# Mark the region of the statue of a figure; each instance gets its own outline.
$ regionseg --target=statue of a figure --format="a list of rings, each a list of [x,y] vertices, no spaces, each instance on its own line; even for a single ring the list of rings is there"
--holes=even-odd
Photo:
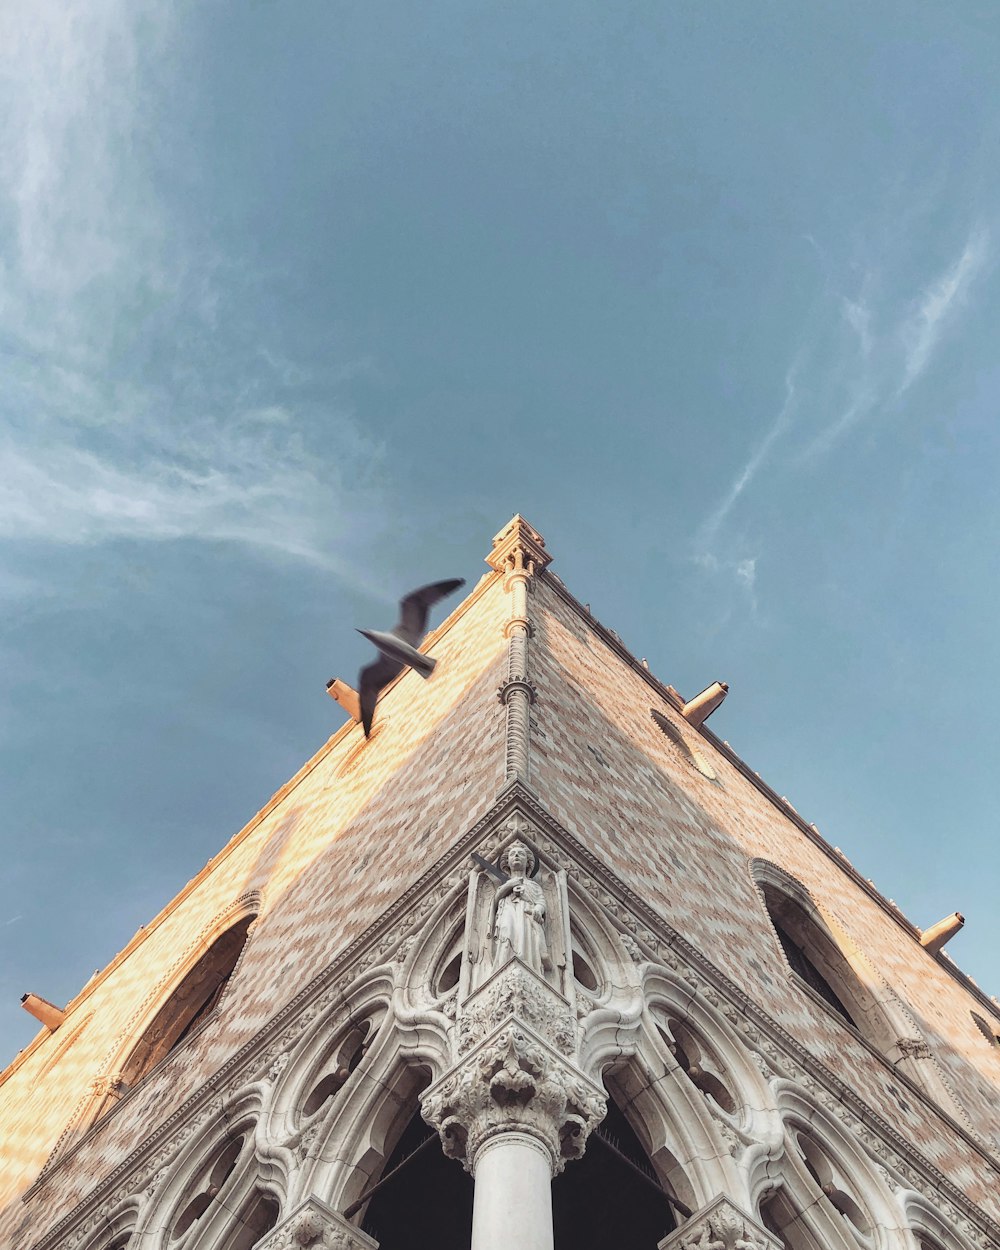
[[[527,965],[540,974],[550,966],[545,934],[545,900],[541,886],[528,875],[535,865],[535,856],[523,842],[515,841],[507,849],[500,861],[500,867],[509,873],[509,878],[498,887],[492,904],[490,929],[494,940],[493,967],[498,970],[513,955],[519,956]]]

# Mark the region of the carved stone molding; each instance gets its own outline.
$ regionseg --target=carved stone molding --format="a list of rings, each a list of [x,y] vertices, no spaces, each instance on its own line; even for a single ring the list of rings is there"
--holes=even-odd
[[[481,1147],[501,1134],[515,1132],[534,1138],[547,1150],[553,1175],[560,1173],[567,1159],[582,1156],[590,1131],[605,1117],[607,1106],[604,1092],[516,1019],[510,1019],[421,1096],[422,1116],[439,1132],[445,1154],[462,1161],[467,1170],[473,1173]]]
[[[537,698],[537,690],[533,683],[524,676],[515,676],[506,680],[498,687],[497,694],[498,701],[505,706],[509,704],[512,694],[517,691],[523,692],[527,699],[529,704],[533,704]]]
[[[781,1250],[781,1242],[724,1195],[719,1195],[667,1237],[658,1243],[658,1250]]]
[[[572,1056],[576,1049],[576,1028],[571,1007],[567,1000],[519,959],[514,958],[489,977],[463,1004],[457,1028],[457,1051],[463,1055],[504,1021],[515,1018],[525,1023],[563,1055]]]
[[[357,1228],[317,1197],[311,1196],[255,1246],[255,1250],[377,1250],[379,1243]]]

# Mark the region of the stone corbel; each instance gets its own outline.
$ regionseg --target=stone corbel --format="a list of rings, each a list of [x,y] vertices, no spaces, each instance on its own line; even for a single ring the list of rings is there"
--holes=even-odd
[[[724,1195],[719,1195],[699,1211],[694,1214],[678,1229],[658,1243],[658,1250],[782,1250],[781,1241]]]
[[[378,1250],[379,1243],[356,1227],[316,1196],[310,1196],[270,1233],[255,1246],[255,1250]]]

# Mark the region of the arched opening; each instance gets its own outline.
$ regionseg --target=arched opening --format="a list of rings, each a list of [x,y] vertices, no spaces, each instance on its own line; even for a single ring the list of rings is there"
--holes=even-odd
[[[333,1049],[314,1077],[310,1090],[304,1101],[302,1108],[302,1116],[309,1119],[326,1106],[340,1090],[360,1063],[366,1052],[370,1039],[372,1020],[366,1019],[357,1024]]]
[[[435,1132],[425,1123],[418,1112],[410,1119],[382,1170],[380,1186],[369,1201],[363,1217],[363,1229],[379,1242],[380,1250],[413,1250],[417,1247],[433,1247],[437,1250],[468,1250],[472,1227],[473,1181],[461,1164],[443,1154]]]
[[[227,1143],[218,1154],[211,1166],[204,1170],[197,1192],[182,1209],[170,1230],[170,1240],[175,1241],[180,1238],[199,1222],[218,1197],[228,1179],[234,1170],[244,1143],[245,1138],[241,1136]]]
[[[777,1238],[783,1250],[805,1250],[800,1238],[796,1237],[798,1214],[784,1190],[778,1190],[761,1203],[759,1209],[760,1222],[767,1231]]]
[[[801,902],[779,889],[771,882],[765,881],[760,886],[771,923],[788,964],[794,974],[802,980],[851,1026],[858,1029],[857,1014],[848,1009],[847,1003],[857,996],[855,974],[831,935],[822,927]]]
[[[436,991],[439,996],[443,995],[455,987],[459,981],[461,968],[462,955],[460,951],[447,964],[439,976],[436,987]]]
[[[862,1236],[868,1236],[872,1231],[872,1221],[851,1190],[849,1183],[841,1170],[813,1136],[802,1128],[795,1137],[805,1168],[816,1185],[835,1211]]]
[[[657,1030],[674,1055],[683,1072],[699,1091],[711,1098],[726,1114],[735,1115],[738,1109],[736,1101],[725,1080],[724,1070],[720,1062],[693,1029],[672,1018],[668,1022],[673,1042],[658,1024]]]
[[[552,1189],[555,1250],[604,1250],[619,1246],[634,1250],[655,1250],[659,1242],[678,1226],[670,1201],[636,1133],[612,1098],[604,1121],[591,1136],[581,1159],[568,1163],[563,1173],[554,1180]]]
[[[218,1004],[246,944],[249,928],[255,918],[253,914],[243,916],[220,935],[190,970],[163,1005],[131,1053],[121,1072],[122,1084],[126,1090],[132,1088],[174,1049],[178,1046],[208,1017]],[[107,1102],[101,1109],[102,1114],[109,1106]]]
[[[572,964],[574,979],[588,991],[595,992],[599,991],[599,982],[591,966],[575,946],[572,951]]]

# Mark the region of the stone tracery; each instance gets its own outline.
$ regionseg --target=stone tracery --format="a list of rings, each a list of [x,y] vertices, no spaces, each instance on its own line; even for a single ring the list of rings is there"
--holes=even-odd
[[[319,1118],[326,1120],[330,1107],[335,1107],[329,1126],[355,1152],[349,1162],[324,1156],[322,1142],[314,1139],[303,1153],[282,1164],[283,1180],[275,1174],[274,1201],[282,1206],[276,1233],[309,1188],[333,1196],[342,1204],[364,1192],[367,1177],[378,1176],[379,1158],[385,1159],[385,1145],[373,1155],[357,1133],[344,1134],[344,1123],[360,1124],[377,1106],[385,1107],[384,1117],[398,1116],[400,1106],[412,1104],[417,1092],[411,1078],[385,1078],[398,1062],[401,1038],[413,1037],[413,1051],[440,1082],[449,1066],[467,1057],[481,1060],[477,1086],[466,1088],[470,1109],[467,1119],[486,1118],[485,1128],[464,1129],[464,1151],[480,1152],[490,1137],[509,1131],[532,1137],[551,1156],[558,1150],[557,1168],[572,1158],[600,1118],[601,1076],[605,1071],[637,1113],[641,1108],[647,1120],[655,1104],[664,1116],[682,1115],[700,1136],[689,1145],[675,1143],[674,1157],[682,1156],[692,1190],[687,1206],[695,1207],[721,1192],[729,1192],[742,1217],[757,1210],[748,1170],[760,1164],[773,1185],[782,1168],[765,1160],[774,1157],[773,1145],[766,1145],[769,1121],[759,1082],[769,1089],[775,1079],[773,1063],[792,1072],[802,1061],[767,1051],[771,1044],[736,1033],[709,1002],[713,993],[703,979],[703,971],[693,974],[685,956],[680,960],[633,916],[624,933],[613,926],[625,923],[626,915],[602,904],[586,919],[587,933],[611,971],[613,1008],[591,1002],[580,1017],[572,996],[561,993],[573,980],[566,970],[563,919],[552,906],[551,894],[546,898],[555,921],[553,954],[564,963],[540,976],[515,958],[495,972],[518,968],[501,991],[490,973],[474,987],[465,977],[470,952],[463,954],[463,986],[454,1019],[435,1023],[436,988],[428,979],[421,991],[407,999],[393,998],[381,1027],[373,1027],[368,1053],[350,1090],[344,1088]],[[325,1010],[327,1026],[341,1028],[365,1011],[364,1003],[389,1003],[388,986],[405,980],[401,969],[416,960],[430,966],[444,955],[441,946],[454,931],[451,919],[463,903],[452,884],[442,894],[440,907],[427,909],[404,949],[399,942],[384,941],[382,957],[332,995]],[[262,1091],[251,1167],[240,1178],[240,1194],[252,1194],[261,1164],[274,1168],[279,1155],[275,1144],[278,1108],[295,1083],[300,1104],[309,1097],[307,1070],[314,1072],[321,1015],[314,1015],[310,1026],[254,1065]],[[713,1093],[709,1099],[691,1075],[691,1067],[714,1071],[738,1104],[744,1103],[743,1090],[751,1089],[754,1110],[728,1128],[737,1140],[736,1156],[728,1151],[709,1167],[704,1163],[725,1119]],[[688,1059],[688,1070],[651,1026],[640,1022],[648,1004],[667,993],[662,1019]],[[694,1229],[680,1246],[728,1245],[724,1228],[708,1223],[693,1242]],[[600,1016],[601,1010],[616,1015],[615,1041],[594,1046],[592,1040],[608,1027]],[[540,846],[550,887],[559,889],[557,859]],[[169,1183],[166,1176],[151,1187],[156,1209],[163,1210],[162,1194]],[[631,1054],[647,1076],[625,1077]],[[647,1075],[655,1062],[675,1074],[668,1079]],[[875,1228],[894,1227],[891,1215],[883,1212],[872,1221]],[[526,1017],[526,1029],[504,1028],[504,1019]],[[439,934],[437,952],[421,946],[432,932]],[[754,1246],[756,1234],[744,1220],[742,1238]],[[702,1037],[702,1050],[692,1066],[691,1043]],[[721,1052],[704,1062],[722,1035],[728,1039]],[[758,1046],[763,1072],[752,1061],[751,1046]],[[634,1000],[638,1009],[630,1025],[627,1003]],[[743,1055],[735,1065],[729,1048],[739,1046]],[[853,1193],[853,1182],[835,1185],[844,1194]],[[434,1118],[434,1090],[424,1103]],[[704,1013],[698,1025],[684,1018],[691,1013]],[[167,1161],[166,1173],[175,1174],[180,1162]],[[526,1119],[526,1109],[539,1112],[539,1122]],[[543,1132],[539,1123],[542,1113],[549,1119]],[[532,841],[543,841],[535,825]],[[735,1174],[732,1170],[738,1156],[743,1160]],[[485,1035],[490,1045],[481,1044],[475,1037]],[[142,1224],[150,1227],[148,1206]],[[715,995],[715,1003],[721,1007],[726,1003]],[[952,1244],[937,1236],[947,1250]],[[242,1099],[226,1099],[231,1107]],[[901,1214],[894,1226],[904,1226]],[[520,823],[520,837],[528,833]],[[610,1054],[617,1047],[618,1061]]]

